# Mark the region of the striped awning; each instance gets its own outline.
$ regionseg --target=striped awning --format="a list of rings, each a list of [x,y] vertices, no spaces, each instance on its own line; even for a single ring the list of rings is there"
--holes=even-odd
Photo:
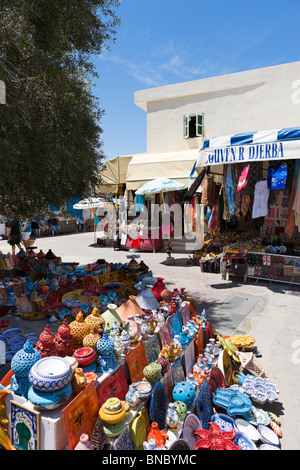
[[[226,164],[247,161],[251,163],[250,161],[300,159],[300,127],[295,128],[286,128],[275,130],[270,130],[230,135],[226,136],[216,137],[205,141],[203,147],[199,152],[199,156],[196,165],[197,170],[205,166]]]

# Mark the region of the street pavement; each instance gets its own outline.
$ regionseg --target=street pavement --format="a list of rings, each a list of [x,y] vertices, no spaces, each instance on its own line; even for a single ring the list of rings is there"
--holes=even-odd
[[[214,329],[224,335],[241,334],[248,334],[254,337],[258,348],[262,356],[260,360],[264,367],[266,375],[279,388],[279,400],[269,408],[279,416],[282,431],[281,448],[285,450],[300,450],[300,405],[299,401],[300,375],[300,287],[276,282],[248,280],[244,285],[243,279],[233,278],[228,281],[222,280],[220,274],[202,273],[199,267],[190,263],[190,255],[186,253],[172,253],[175,262],[173,266],[165,263],[168,254],[162,252],[157,253],[137,253],[152,272],[153,276],[162,277],[168,288],[185,288],[186,295],[196,298],[198,314],[205,308],[207,318]],[[115,251],[111,246],[103,247],[95,246],[94,233],[77,233],[36,239],[35,246],[45,252],[50,249],[65,262],[74,261],[83,264],[91,263],[101,258],[113,263],[118,262],[125,263],[129,261],[127,257],[131,253],[123,251]],[[19,326],[26,331],[42,332],[45,326],[45,321],[27,322],[11,315],[0,319],[9,318],[11,327]],[[0,251],[5,254],[11,248],[3,239],[0,243]],[[51,323],[51,329],[55,333],[59,325]],[[4,365],[0,369],[0,377],[4,375]]]

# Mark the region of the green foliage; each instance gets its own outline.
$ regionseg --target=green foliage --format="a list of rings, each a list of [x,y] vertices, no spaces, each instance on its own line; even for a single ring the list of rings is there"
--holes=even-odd
[[[103,112],[98,101],[93,94],[91,81],[96,75],[91,58],[109,46],[109,42],[115,40],[119,20],[113,9],[119,5],[119,0],[52,0],[47,2],[43,0],[2,0],[0,8],[1,17],[0,36],[0,78],[6,84],[6,104],[0,106],[0,213],[4,215],[13,212],[17,215],[30,216],[37,212],[47,211],[50,203],[60,208],[72,197],[85,197],[92,195],[97,182],[99,166],[103,157],[100,120]]]

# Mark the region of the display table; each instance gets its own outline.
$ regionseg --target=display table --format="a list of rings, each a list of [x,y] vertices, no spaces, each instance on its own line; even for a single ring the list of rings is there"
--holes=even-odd
[[[267,280],[299,285],[300,283],[300,257],[276,253],[269,253],[249,251],[247,255],[247,277],[257,279]]]

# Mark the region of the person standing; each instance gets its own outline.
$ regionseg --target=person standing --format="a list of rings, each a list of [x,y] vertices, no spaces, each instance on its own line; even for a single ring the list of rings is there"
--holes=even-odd
[[[16,247],[16,244],[20,251],[22,249],[21,244],[21,236],[19,219],[15,216],[11,216],[8,221],[6,225],[7,227],[8,244],[10,244],[12,248],[12,254],[13,260],[15,263],[15,245]]]
[[[29,250],[30,246],[30,237],[32,229],[31,228],[31,223],[28,218],[25,218],[21,225],[21,233],[22,241],[26,250]]]

